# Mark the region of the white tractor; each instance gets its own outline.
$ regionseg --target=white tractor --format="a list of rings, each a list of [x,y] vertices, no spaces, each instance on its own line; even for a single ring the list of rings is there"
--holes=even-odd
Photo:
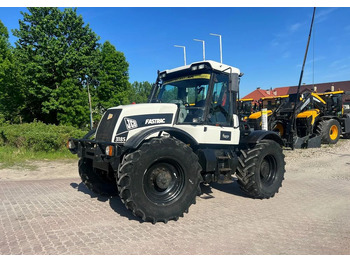
[[[79,155],[79,173],[84,184],[95,193],[109,195],[118,194],[125,205],[134,215],[152,223],[176,220],[183,215],[196,200],[196,196],[201,193],[200,183],[208,184],[212,182],[238,182],[242,190],[252,198],[265,199],[275,196],[281,186],[285,171],[284,155],[282,151],[283,141],[275,132],[259,130],[251,131],[239,122],[237,107],[240,77],[243,75],[239,69],[213,61],[202,61],[158,73],[157,80],[153,87],[148,103],[140,104],[124,105],[107,109],[94,134],[89,134],[82,139],[71,138],[68,143],[70,151]]]

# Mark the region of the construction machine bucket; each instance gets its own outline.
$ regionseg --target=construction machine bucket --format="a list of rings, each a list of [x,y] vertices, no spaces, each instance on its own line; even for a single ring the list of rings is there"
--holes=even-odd
[[[294,148],[300,149],[301,148],[317,148],[321,147],[321,136],[317,135],[312,137],[308,136],[302,137],[297,137],[294,143]]]

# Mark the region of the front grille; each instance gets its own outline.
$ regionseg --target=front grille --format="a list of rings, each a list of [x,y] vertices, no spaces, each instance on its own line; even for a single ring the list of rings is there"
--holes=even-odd
[[[120,109],[110,109],[105,113],[100,123],[96,133],[96,141],[112,141],[113,132],[116,124],[120,115],[122,110]]]

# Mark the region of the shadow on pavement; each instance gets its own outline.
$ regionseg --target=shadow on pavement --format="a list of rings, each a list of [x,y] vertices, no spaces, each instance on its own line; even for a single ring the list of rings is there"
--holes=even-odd
[[[80,184],[74,183],[72,183],[70,184],[72,188],[77,189],[77,191],[82,192],[85,194],[90,195],[91,198],[98,198],[96,199],[102,202],[105,202],[110,198],[106,196],[102,196],[95,193],[90,190],[81,182]]]
[[[128,218],[130,220],[139,221],[137,222],[143,223],[144,221],[140,218],[133,215],[131,211],[127,209],[123,203],[122,203],[120,198],[118,196],[114,196],[110,199],[109,203],[111,208],[117,213],[121,216]]]
[[[130,220],[139,221],[137,222],[143,223],[144,221],[140,218],[133,215],[130,210],[127,209],[118,196],[102,196],[97,194],[93,192],[89,189],[81,182],[80,184],[74,183],[70,183],[70,186],[78,191],[88,195],[92,198],[96,198],[98,201],[105,202],[109,201],[109,204],[112,209],[121,216],[129,219]],[[240,189],[237,182],[235,180],[233,183],[225,184],[212,183],[208,185],[201,184],[201,194],[199,197],[202,199],[210,199],[214,198],[212,189],[215,189],[224,192],[228,194],[232,194],[241,197],[247,197]]]
[[[233,183],[223,184],[216,183],[212,183],[209,185],[201,185],[202,194],[199,197],[203,199],[207,199],[214,198],[214,196],[212,196],[212,188],[226,193],[229,194],[235,195],[240,197],[249,198],[240,188],[235,178],[233,181]]]
[[[142,219],[134,216],[131,212],[131,211],[127,209],[118,196],[109,196],[111,197],[106,196],[102,196],[97,194],[93,192],[89,189],[81,182],[80,184],[75,183],[71,183],[70,186],[75,189],[79,192],[83,192],[83,193],[88,195],[92,198],[97,198],[98,201],[105,202],[109,200],[109,204],[112,209],[121,216],[124,217],[128,218],[130,220],[139,221],[137,222],[143,223]]]

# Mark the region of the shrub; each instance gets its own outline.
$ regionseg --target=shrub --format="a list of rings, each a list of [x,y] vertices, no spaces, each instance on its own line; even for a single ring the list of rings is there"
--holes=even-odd
[[[80,138],[84,136],[87,132],[70,126],[58,126],[49,124],[45,124],[41,122],[31,122],[33,123],[19,124],[12,124],[14,125],[6,124],[0,126],[0,146],[7,146],[5,145],[13,146],[19,148],[23,148],[35,151],[54,151],[64,149],[69,138],[72,137]]]

